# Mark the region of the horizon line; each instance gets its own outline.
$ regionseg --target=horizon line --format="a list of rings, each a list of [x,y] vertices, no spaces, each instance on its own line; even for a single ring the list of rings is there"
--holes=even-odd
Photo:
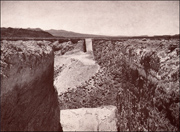
[[[148,34],[144,35],[132,35],[134,36],[130,35],[109,35],[95,34],[83,33],[81,32],[71,31],[63,29],[56,29],[50,28],[52,29],[46,29],[46,30],[42,28],[38,27],[26,27],[28,28],[20,27],[0,27],[3,28],[10,28],[25,29],[29,29],[27,28],[34,29],[41,29],[43,31],[52,30],[56,30],[56,31],[60,30],[58,31],[62,30],[63,31],[76,33],[80,34],[93,35],[109,37],[133,37],[144,36],[148,37],[159,36],[169,36],[180,35],[180,33],[168,34],[162,34],[164,35],[161,34],[147,35]]]

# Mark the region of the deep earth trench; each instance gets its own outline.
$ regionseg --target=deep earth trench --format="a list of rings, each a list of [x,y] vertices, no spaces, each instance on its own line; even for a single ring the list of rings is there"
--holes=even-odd
[[[107,130],[130,131],[179,131],[179,41],[175,39],[166,40],[150,39],[146,40],[136,39],[125,39],[121,40],[93,40],[92,45],[88,47],[94,51],[86,49],[82,40],[75,44],[68,42],[61,43],[57,41],[52,43],[48,41],[1,41],[1,131],[58,131],[61,129],[60,122],[63,130],[92,130],[96,131]]]

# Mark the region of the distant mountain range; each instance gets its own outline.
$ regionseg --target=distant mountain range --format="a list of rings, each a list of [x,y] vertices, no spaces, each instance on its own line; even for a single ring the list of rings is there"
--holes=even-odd
[[[44,31],[40,28],[27,28],[28,30],[39,31]]]
[[[150,36],[145,35],[141,36],[109,36],[101,35],[87,34],[79,33],[63,30],[57,30],[53,29],[49,30],[43,30],[39,28],[29,28],[25,29],[19,28],[6,28],[2,27],[1,29],[0,27],[1,33],[1,38],[13,38],[17,37],[32,38],[111,38],[115,39],[128,38],[168,38],[179,38],[179,34],[173,35],[168,35]]]
[[[41,38],[39,37],[44,38],[46,38],[55,37],[49,33],[44,31],[40,29],[30,29],[14,28],[1,28],[1,35],[2,39],[4,37],[8,38],[21,37],[28,37]]]
[[[8,37],[6,38],[13,37],[36,37],[34,38],[39,37],[37,38],[41,37],[45,38],[44,37],[50,38],[52,37],[63,38],[85,38],[92,37],[90,38],[101,37],[111,37],[109,36],[98,35],[86,34],[78,33],[69,31],[61,30],[53,30],[55,29],[47,30],[43,30],[39,28],[29,28],[25,29],[19,28],[10,28],[12,27],[6,28],[2,27],[1,30],[1,37]]]
[[[51,34],[56,37],[71,37],[69,38],[76,37],[81,37],[85,38],[84,37],[86,38],[91,37],[89,38],[93,37],[91,38],[98,37],[109,37],[111,36],[100,35],[88,34],[78,33],[70,31],[62,30],[57,30],[51,29],[49,30],[44,30],[47,32]]]

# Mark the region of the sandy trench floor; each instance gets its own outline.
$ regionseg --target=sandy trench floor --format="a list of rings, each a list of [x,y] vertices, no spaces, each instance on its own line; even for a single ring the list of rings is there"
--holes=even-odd
[[[62,69],[54,79],[54,85],[58,92],[58,95],[68,91],[68,89],[72,89],[75,88],[80,85],[86,81],[88,81],[91,77],[97,73],[100,67],[98,64],[97,65],[94,59],[93,61],[93,55],[80,51],[79,51],[72,54],[66,54],[61,56],[55,55],[54,69],[56,70],[60,68],[61,67]]]

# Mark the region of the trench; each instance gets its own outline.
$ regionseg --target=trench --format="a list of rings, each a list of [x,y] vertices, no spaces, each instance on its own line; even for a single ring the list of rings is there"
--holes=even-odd
[[[93,40],[90,50],[85,48],[81,40],[78,45],[73,50],[66,52],[70,47],[65,47],[63,52],[58,44],[54,49],[58,53],[55,53],[55,59],[52,51],[48,48],[49,42],[45,47],[40,42],[11,42],[10,46],[7,41],[2,42],[3,46],[1,50],[3,56],[1,62],[2,69],[1,74],[2,83],[1,94],[1,130],[14,131],[38,131],[57,131],[63,129],[64,116],[66,117],[68,112],[73,113],[81,117],[82,121],[76,126],[83,125],[87,120],[91,124],[85,124],[84,130],[103,130],[103,127],[111,126],[107,129],[121,131],[179,131],[179,46],[177,40],[171,40],[165,41],[155,40],[142,41],[138,39],[136,40]],[[112,123],[103,122],[99,123],[100,117],[103,121],[108,114],[111,119],[107,120]],[[67,112],[62,116],[59,114],[63,111]],[[77,113],[78,110],[81,114]]]
[[[148,42],[144,42],[144,46],[140,40],[130,40],[130,42],[127,40],[118,41],[102,40],[97,40],[93,42],[93,50],[94,58],[100,67],[97,73],[84,83],[78,86],[74,89],[70,89],[66,92],[59,95],[59,105],[61,108],[61,110],[73,109],[86,108],[95,108],[103,106],[112,105],[117,107],[117,113],[116,118],[118,119],[117,126],[117,131],[162,131],[166,130],[170,131],[179,130],[179,125],[178,121],[180,117],[175,115],[179,113],[178,106],[178,93],[174,92],[178,89],[178,79],[173,80],[172,83],[174,83],[176,87],[169,92],[164,91],[167,87],[161,86],[162,79],[158,77],[158,70],[161,71],[160,59],[157,54],[165,49],[158,49],[158,52],[154,52],[153,48],[155,50],[161,41],[150,40],[155,43],[153,46],[149,46]],[[178,61],[178,54],[174,56],[175,60],[174,64],[178,67],[178,65],[176,65],[176,61]],[[142,55],[138,54],[141,46],[146,48],[142,48]],[[167,107],[168,104],[171,105],[171,109]],[[168,49],[168,44],[163,47]],[[177,68],[174,72],[177,72],[178,72]],[[136,43],[133,46],[132,43]],[[164,73],[168,73],[165,70]],[[177,73],[176,76],[180,75]],[[134,53],[137,51],[137,54]],[[168,61],[165,63],[169,63]],[[166,100],[168,103],[167,105]]]

